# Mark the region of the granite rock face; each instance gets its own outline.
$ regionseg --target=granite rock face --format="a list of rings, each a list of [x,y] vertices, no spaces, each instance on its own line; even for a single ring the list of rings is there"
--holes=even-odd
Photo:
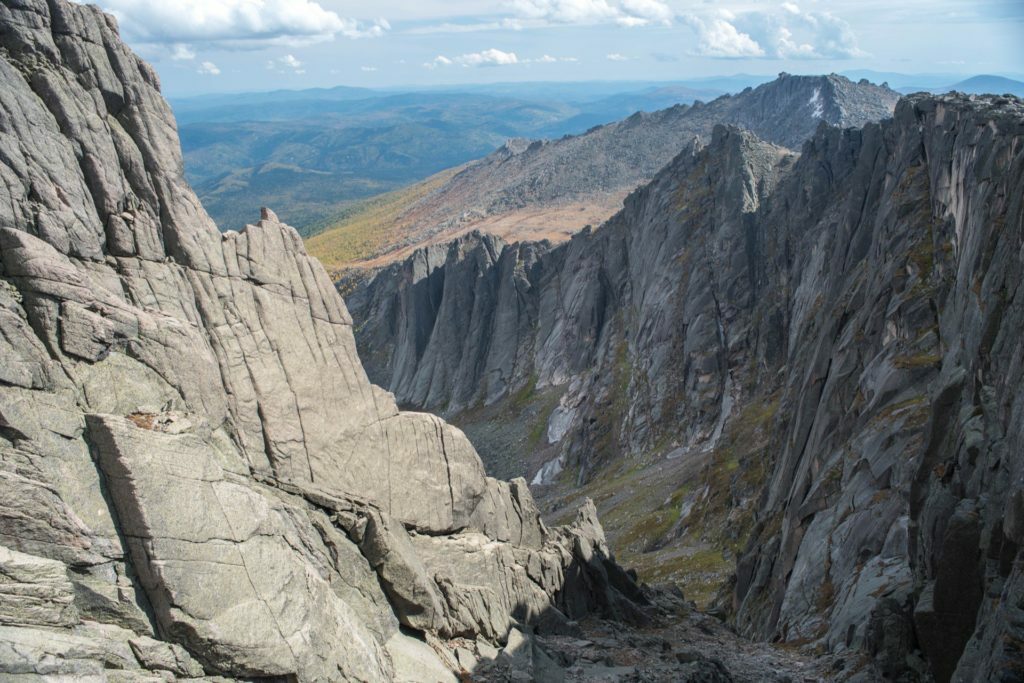
[[[533,381],[540,385],[571,386],[551,429],[571,441],[586,412],[612,390],[611,381],[631,383],[624,361],[653,379],[643,387],[630,385],[628,420],[634,423],[621,431],[638,441],[651,431],[643,424],[669,418],[667,401],[673,393],[690,388],[690,400],[670,417],[702,429],[705,422],[692,416],[718,412],[726,393],[723,375],[730,343],[725,333],[740,309],[731,301],[747,301],[753,294],[748,266],[755,247],[748,238],[753,213],[796,155],[737,129],[719,125],[706,149],[692,143],[649,184],[629,197],[622,211],[597,231],[584,231],[555,249],[546,243],[505,244],[492,236],[476,234],[419,251],[406,261],[378,272],[350,295],[349,302],[360,323],[357,337],[371,378],[391,388],[401,403],[452,414],[481,402],[491,403]]]
[[[1024,236],[1024,104],[1010,97],[906,97],[890,119],[851,130],[822,126],[796,156],[737,129],[718,127],[706,147],[688,146],[608,223],[559,246],[525,243],[508,245],[479,234],[423,251],[369,279],[351,298],[360,346],[378,351],[367,360],[372,377],[393,388],[401,403],[451,413],[505,399],[528,385],[561,387],[562,395],[548,422],[548,440],[562,445],[558,459],[534,472],[538,484],[567,469],[583,483],[613,459],[649,452],[671,459],[707,452],[754,409],[766,411],[770,446],[757,496],[734,502],[754,515],[728,604],[722,605],[742,632],[763,638],[815,643],[835,653],[852,653],[845,676],[949,680],[1016,680],[1022,673],[1021,643],[1022,415],[1021,277]]]
[[[17,0],[0,5],[0,596],[0,676],[60,676],[147,680],[203,676],[381,681],[394,676],[393,655],[408,637],[399,624],[439,637],[460,632],[503,641],[512,625],[558,614],[563,593],[583,591],[582,609],[612,612],[606,593],[624,597],[632,585],[617,587],[577,570],[588,547],[614,567],[598,526],[545,529],[525,486],[488,479],[473,447],[461,432],[432,415],[399,412],[392,395],[370,384],[357,356],[349,313],[320,265],[306,255],[298,235],[268,210],[243,232],[220,234],[185,182],[174,121],[152,70],[120,42],[114,20],[96,9],[59,0]],[[451,569],[482,548],[502,560],[489,563],[486,586]]]

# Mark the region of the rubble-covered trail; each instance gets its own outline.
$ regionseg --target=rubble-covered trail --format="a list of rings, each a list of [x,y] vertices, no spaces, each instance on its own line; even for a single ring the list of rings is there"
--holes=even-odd
[[[842,659],[803,651],[798,648],[748,640],[738,635],[719,619],[697,610],[670,591],[646,589],[653,604],[644,610],[646,623],[641,625],[589,616],[551,634],[539,629],[536,636],[516,631],[501,651],[480,639],[450,641],[451,659],[463,669],[462,680],[492,683],[522,680],[544,683],[568,682],[719,683],[807,683],[834,680],[846,663]]]

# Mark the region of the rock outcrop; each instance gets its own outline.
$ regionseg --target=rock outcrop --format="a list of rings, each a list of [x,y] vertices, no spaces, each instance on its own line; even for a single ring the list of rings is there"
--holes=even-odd
[[[706,148],[688,147],[609,222],[562,245],[503,243],[479,234],[424,251],[378,274],[351,297],[360,345],[379,354],[368,359],[371,376],[393,388],[402,403],[454,414],[515,395],[526,387],[560,387],[560,399],[548,418],[547,440],[560,445],[557,459],[534,471],[542,483],[565,471],[584,484],[620,457],[652,453],[669,461],[715,451],[725,433],[749,434],[754,411],[769,443],[760,462],[724,470],[716,480],[728,502],[731,535],[745,543],[729,598],[721,604],[743,633],[848,652],[846,676],[949,680],[1016,680],[1021,674],[1022,477],[1021,296],[1024,232],[1024,104],[1014,98],[953,95],[904,98],[891,119],[852,130],[821,126],[797,157],[737,129],[718,128]],[[672,544],[681,528],[677,523],[652,545]]]
[[[486,477],[476,451],[460,431],[431,415],[399,412],[392,395],[370,384],[357,357],[350,316],[321,266],[305,254],[299,235],[268,211],[243,231],[220,234],[184,180],[175,124],[153,71],[119,41],[115,21],[95,8],[56,0],[17,0],[0,5],[0,597],[0,678],[44,676],[126,680],[204,676],[380,681],[395,675],[394,659],[410,647],[404,627],[435,637],[479,635],[502,642],[514,625],[557,624],[591,611],[625,615],[642,596],[618,572],[590,509],[570,528],[546,529],[523,482],[509,484]]]

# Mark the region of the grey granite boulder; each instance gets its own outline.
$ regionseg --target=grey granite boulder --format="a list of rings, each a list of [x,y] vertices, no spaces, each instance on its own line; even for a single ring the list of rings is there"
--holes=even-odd
[[[208,455],[208,446],[178,422],[146,427],[120,417],[89,416],[89,428],[133,562],[162,631],[180,638],[211,671],[257,676],[296,674],[304,680],[328,679],[337,674],[356,680],[375,681],[390,676],[390,665],[380,643],[364,625],[371,617],[355,613],[322,576],[325,548],[301,545],[304,537],[320,540],[301,525],[310,523],[303,513],[245,483],[231,478]]]

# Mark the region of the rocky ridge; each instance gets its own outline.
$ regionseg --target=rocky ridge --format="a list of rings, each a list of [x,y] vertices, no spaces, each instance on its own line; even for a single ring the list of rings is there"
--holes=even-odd
[[[733,124],[754,132],[766,141],[797,149],[823,122],[842,127],[856,127],[890,116],[899,93],[864,81],[855,83],[841,76],[796,76],[783,73],[774,81],[708,102],[677,106],[652,113],[640,112],[621,121],[594,128],[584,134],[552,140],[511,140],[490,155],[466,167],[439,187],[410,203],[395,218],[390,248],[403,255],[410,245],[419,245],[474,228],[506,235],[507,241],[517,241],[543,227],[548,233],[560,233],[559,226],[584,227],[580,220],[591,220],[593,211],[583,212],[584,206],[603,210],[602,220],[617,212],[625,195],[654,177],[694,137],[708,140],[716,124]],[[315,251],[323,248],[327,238],[320,236],[311,242]],[[499,217],[521,215],[522,219],[507,218],[515,227],[505,226]],[[536,215],[544,208],[547,215]]]
[[[715,517],[739,558],[718,606],[744,634],[816,647],[840,655],[843,680],[1019,680],[1022,665],[1020,527],[1022,396],[1019,388],[1024,357],[1019,337],[1024,233],[1024,104],[1012,98],[953,95],[904,98],[891,119],[852,130],[821,126],[797,156],[740,130],[718,127],[707,146],[690,145],[608,223],[556,247],[545,243],[506,244],[482,234],[424,250],[374,276],[349,298],[371,377],[394,390],[400,402],[456,416],[483,405],[522,400],[537,388],[555,393],[541,441],[555,458],[530,468],[535,482],[571,489],[651,459],[664,463],[711,458],[703,489],[681,479],[658,513],[669,521],[649,535],[645,553],[679,544]],[[765,447],[741,456],[733,449],[738,436],[759,434]]]
[[[184,180],[175,124],[152,69],[121,44],[114,19],[95,8],[57,0],[16,0],[0,5],[0,673],[5,680],[155,681],[215,676],[253,680],[393,680],[418,669],[448,681],[461,669],[442,641],[459,636],[500,644],[524,628],[559,633],[587,614],[645,621],[647,597],[628,574],[613,562],[592,505],[584,505],[570,527],[545,527],[524,481],[487,478],[476,452],[461,431],[430,415],[398,411],[393,396],[369,383],[356,353],[350,316],[322,267],[305,253],[299,235],[268,210],[244,231],[220,234]]]

